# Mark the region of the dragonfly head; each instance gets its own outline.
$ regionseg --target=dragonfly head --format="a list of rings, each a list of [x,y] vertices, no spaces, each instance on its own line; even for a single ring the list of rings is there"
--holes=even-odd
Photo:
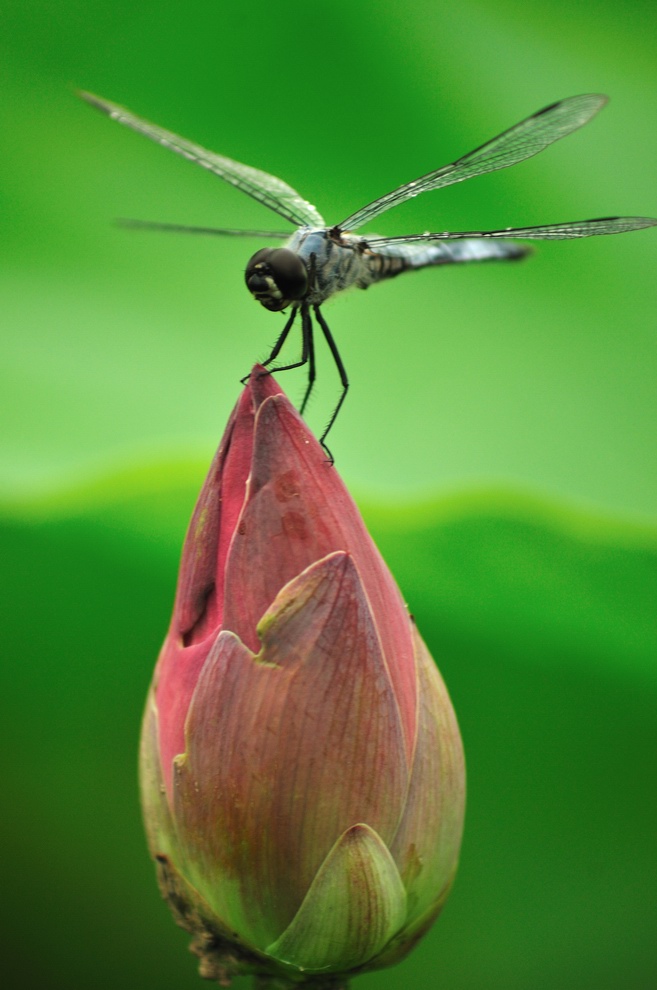
[[[269,311],[281,311],[291,304],[304,298],[308,288],[308,273],[305,265],[299,255],[286,248],[264,248],[255,253],[248,263],[245,273],[245,279],[247,287],[254,297]]]

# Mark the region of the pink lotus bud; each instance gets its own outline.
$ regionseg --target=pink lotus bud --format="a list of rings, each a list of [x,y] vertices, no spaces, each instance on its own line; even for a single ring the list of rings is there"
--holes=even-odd
[[[273,378],[256,368],[234,411],[195,508],[184,547],[173,616],[148,699],[142,736],[141,781],[150,849],[158,865],[161,886],[180,924],[192,933],[202,975],[225,982],[238,973],[254,973],[289,983],[340,981],[355,972],[397,962],[429,927],[447,898],[456,868],[463,822],[464,764],[458,727],[446,689],[357,510],[333,466]]]

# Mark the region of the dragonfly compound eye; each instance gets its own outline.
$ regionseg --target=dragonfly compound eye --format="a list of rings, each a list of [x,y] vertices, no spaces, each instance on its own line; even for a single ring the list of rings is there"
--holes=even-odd
[[[291,250],[284,248],[275,249],[265,248],[257,252],[250,260],[246,268],[245,277],[247,288],[262,305],[269,310],[278,311],[283,309],[292,302],[300,300],[306,295],[308,284],[307,270],[301,258]]]

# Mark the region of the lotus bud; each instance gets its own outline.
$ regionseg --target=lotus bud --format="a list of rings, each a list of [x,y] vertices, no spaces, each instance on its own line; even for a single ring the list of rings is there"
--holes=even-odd
[[[462,831],[464,800],[464,762],[459,731],[447,691],[392,578],[335,468],[271,376],[256,366],[234,410],[196,505],[184,545],[173,615],[147,701],[141,744],[141,786],[148,839],[162,889],[178,922],[191,933],[202,975],[226,985],[235,974],[254,973],[262,986],[343,987],[350,975],[399,961],[429,927],[444,904],[454,878]]]

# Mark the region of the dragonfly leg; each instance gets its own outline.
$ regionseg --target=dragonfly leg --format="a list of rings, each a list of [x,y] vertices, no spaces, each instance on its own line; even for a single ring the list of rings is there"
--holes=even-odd
[[[267,368],[269,364],[273,362],[280,352],[287,338],[295,320],[299,307],[295,307],[277,340],[275,345],[266,361],[262,362],[263,367]],[[276,369],[272,369],[268,373],[280,370],[288,370],[289,367],[296,367],[300,365],[295,364]],[[241,384],[246,384],[250,377],[250,373],[241,379]],[[306,363],[306,359],[302,356],[302,360],[298,363],[302,365]]]
[[[312,343],[311,338],[312,330],[307,305],[302,303],[301,307],[297,307],[276,344],[269,358],[263,363],[266,368],[275,358],[281,349],[299,309],[301,310],[302,332],[302,352],[300,360],[289,364],[275,367],[268,370],[269,374],[295,369],[306,365],[309,361],[309,349]]]
[[[303,415],[315,381],[316,375],[315,354],[314,350],[313,329],[310,313],[307,307],[302,308],[302,333],[305,347],[307,352],[309,369],[308,374],[308,382],[304,397],[299,410],[301,415]]]
[[[326,438],[332,427],[336,419],[347,394],[349,383],[345,368],[334,340],[327,324],[322,315],[318,306],[314,307],[316,318],[321,328],[330,349],[337,368],[342,386],[342,393],[326,427],[323,432],[319,440],[321,445],[327,454],[330,463],[334,463],[334,459],[330,451],[325,442]]]
[[[288,320],[275,345],[266,361],[262,362],[264,367],[268,367],[276,358],[280,352],[289,334],[297,315],[298,309],[295,307],[292,311],[291,315]],[[271,369],[274,370],[286,370],[284,369]]]

